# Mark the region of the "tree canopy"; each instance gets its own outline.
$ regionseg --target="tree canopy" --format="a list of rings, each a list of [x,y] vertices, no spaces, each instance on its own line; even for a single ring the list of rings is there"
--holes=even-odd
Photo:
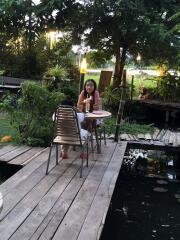
[[[165,63],[171,66],[177,65],[177,61],[179,61],[178,49],[179,47],[179,13],[180,5],[177,0],[155,0],[151,1],[147,0],[88,0],[84,1],[68,0],[41,0],[38,5],[34,5],[33,1],[29,0],[1,0],[0,15],[1,39],[3,39],[2,46],[5,39],[16,38],[23,36],[25,39],[25,47],[30,50],[35,41],[37,40],[41,33],[48,29],[57,29],[66,32],[71,40],[72,44],[78,44],[82,42],[93,49],[97,50],[101,53],[93,56],[106,56],[108,60],[113,54],[116,58],[114,78],[114,86],[118,86],[121,81],[123,70],[128,54],[131,54],[135,59],[138,54],[142,55],[143,60],[148,62],[152,61],[161,64]]]

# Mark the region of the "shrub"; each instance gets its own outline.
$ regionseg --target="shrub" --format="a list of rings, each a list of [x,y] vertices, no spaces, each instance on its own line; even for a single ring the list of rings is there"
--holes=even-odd
[[[41,79],[41,78],[47,67],[47,57],[45,54],[41,53],[40,53],[34,49],[33,48],[31,52],[27,51],[25,51],[18,55],[11,54],[6,60],[6,63],[4,75],[9,76],[17,77],[22,78],[33,79],[37,79],[37,80]]]
[[[130,89],[129,87],[125,88],[123,94],[122,93],[122,89],[120,88],[114,88],[111,86],[110,86],[106,88],[102,95],[104,104],[107,108],[110,108],[112,112],[117,113],[119,105],[120,100],[122,99],[126,99],[130,98]]]
[[[167,73],[167,75],[158,78],[158,83],[156,91],[155,89],[156,96],[157,94],[160,98],[161,99],[165,101],[179,101],[180,91],[180,77],[175,75],[170,75],[172,74]]]
[[[72,105],[76,105],[78,97],[79,86],[78,86],[77,82],[72,79],[70,79],[68,73],[64,68],[60,66],[55,66],[57,67],[51,68],[49,69],[47,73],[50,78],[47,80],[46,81],[47,88],[51,91],[60,91],[60,92],[65,94],[66,96],[66,100]],[[73,81],[68,81],[68,78]]]
[[[7,96],[1,105],[1,110],[8,112],[9,116],[11,120],[11,124],[13,124],[16,129],[18,133],[16,137],[16,141],[25,144],[35,146],[47,146],[50,142],[52,138],[53,131],[53,127],[52,116],[56,108],[65,98],[64,94],[59,92],[50,92],[46,87],[41,85],[37,83],[26,81],[22,86],[22,92],[20,98],[16,98],[15,96]]]

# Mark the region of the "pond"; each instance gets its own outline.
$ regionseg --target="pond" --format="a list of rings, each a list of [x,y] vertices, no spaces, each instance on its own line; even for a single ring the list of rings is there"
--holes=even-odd
[[[22,168],[22,166],[14,165],[7,164],[1,163],[0,164],[0,184],[2,184],[4,182],[18,171]]]
[[[173,153],[155,150],[129,149],[126,154],[116,185],[115,189],[102,234],[101,240],[142,240],[148,240],[152,239],[163,240],[180,240],[180,165],[180,157],[177,153]]]

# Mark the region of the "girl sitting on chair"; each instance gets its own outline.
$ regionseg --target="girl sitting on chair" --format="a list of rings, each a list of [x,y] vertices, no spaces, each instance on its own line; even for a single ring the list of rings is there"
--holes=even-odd
[[[92,112],[94,110],[99,110],[99,104],[100,100],[99,93],[96,89],[97,89],[97,87],[96,83],[94,79],[89,79],[85,82],[84,86],[84,90],[80,93],[77,105],[78,110],[81,112]]]
[[[91,112],[94,110],[99,110],[99,104],[100,100],[99,93],[96,89],[98,88],[94,79],[89,79],[85,82],[84,86],[84,90],[80,93],[77,105],[77,108],[81,113],[77,115],[79,115],[79,122],[81,122],[82,128],[89,130],[89,127],[90,125],[88,121],[83,121],[82,114],[83,111],[83,113],[87,112]],[[62,146],[61,149],[61,155],[62,159],[67,159],[68,157],[68,147],[66,146]]]

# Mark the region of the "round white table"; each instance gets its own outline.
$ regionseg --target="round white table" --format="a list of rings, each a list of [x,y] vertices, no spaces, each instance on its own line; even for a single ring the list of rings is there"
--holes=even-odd
[[[85,115],[85,119],[90,120],[92,120],[93,123],[93,120],[102,119],[111,117],[112,114],[110,112],[102,110],[98,110],[100,111],[94,111],[90,113],[86,113]],[[97,125],[96,124],[92,124],[95,132],[96,141],[97,145],[97,153],[101,153],[101,149],[98,137],[97,129]]]

